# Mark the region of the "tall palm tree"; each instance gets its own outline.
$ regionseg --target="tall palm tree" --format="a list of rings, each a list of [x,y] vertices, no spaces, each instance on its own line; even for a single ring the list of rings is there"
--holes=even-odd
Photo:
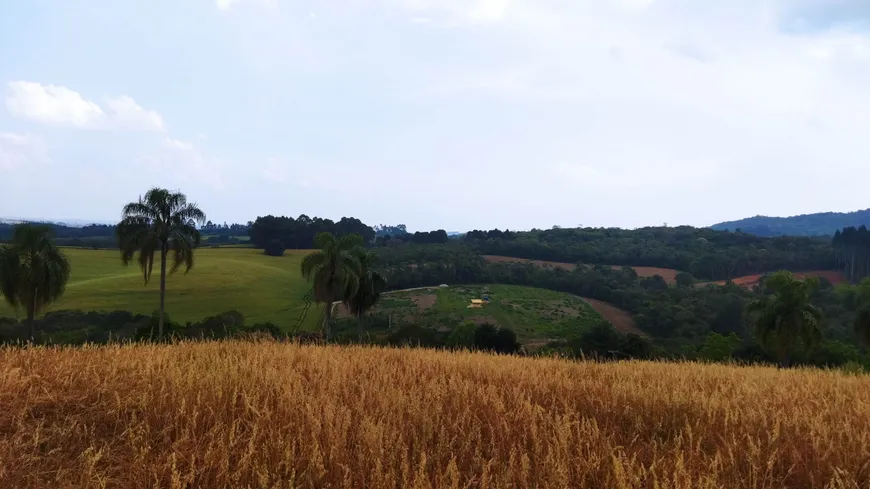
[[[764,287],[773,293],[751,302],[747,307],[747,312],[755,324],[755,333],[761,345],[777,356],[782,367],[789,368],[791,361],[791,353],[800,342],[807,348],[814,346],[821,338],[822,315],[820,310],[810,303],[810,295],[818,285],[818,280],[812,277],[802,280],[796,279],[790,272],[782,271],[773,274],[765,280]]]
[[[189,203],[184,194],[160,188],[152,188],[136,202],[130,203],[124,206],[121,222],[116,226],[122,261],[125,266],[129,265],[138,252],[138,263],[143,272],[145,284],[149,283],[153,267],[155,254],[159,252],[160,266],[160,287],[158,337],[163,338],[164,325],[167,260],[169,253],[173,254],[172,274],[184,265],[186,274],[194,265],[194,250],[200,244],[201,236],[195,225],[205,223],[206,215],[193,203]]]
[[[70,265],[68,259],[52,241],[50,227],[27,224],[15,226],[11,242],[5,245],[0,245],[0,290],[8,303],[15,309],[22,307],[26,308],[27,321],[31,341],[35,340],[35,316],[49,304],[62,296],[70,274]]]
[[[314,298],[316,302],[325,304],[325,317],[323,325],[323,335],[325,339],[329,339],[333,304],[341,293],[354,295],[360,286],[360,266],[355,254],[355,249],[362,246],[363,240],[359,235],[353,234],[337,238],[331,234],[324,232],[315,236],[314,245],[318,250],[304,257],[301,264],[301,271],[303,276],[313,283]]]
[[[856,303],[856,307],[857,313],[854,322],[854,328],[856,336],[867,346],[870,347],[870,278],[866,278],[857,286]]]
[[[387,280],[384,274],[374,268],[377,260],[377,254],[373,251],[367,251],[361,248],[357,248],[352,252],[358,263],[359,279],[356,291],[349,290],[345,291],[344,303],[357,319],[358,338],[362,340],[364,336],[364,316],[378,301],[387,284]]]

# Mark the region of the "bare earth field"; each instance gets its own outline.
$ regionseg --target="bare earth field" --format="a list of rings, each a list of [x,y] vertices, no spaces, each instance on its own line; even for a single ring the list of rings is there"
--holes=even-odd
[[[494,263],[501,262],[532,263],[539,266],[561,268],[567,270],[574,270],[577,266],[571,263],[555,262],[491,255],[483,255],[486,260]],[[632,267],[640,277],[651,277],[655,275],[660,275],[669,284],[676,284],[675,278],[679,271],[672,269],[653,267]],[[614,269],[619,269],[624,268],[621,266],[610,266]]]
[[[836,271],[808,271],[806,272],[794,272],[795,277],[801,279],[809,277],[823,277],[830,281],[833,285],[837,285],[846,281],[846,277],[843,273]],[[731,282],[748,288],[752,288],[758,285],[764,275],[762,274],[755,274],[734,278]],[[717,281],[698,284],[699,285],[707,285],[709,284],[724,285],[727,281]]]
[[[611,304],[603,301],[588,298],[583,299],[597,312],[611,323],[616,330],[624,334],[634,333],[643,336],[647,335],[637,327],[634,320],[630,313]]]
[[[276,343],[218,342],[164,346],[137,345],[60,349],[0,349],[0,488],[371,488],[640,488],[703,489],[856,488],[870,485],[870,377],[815,370],[779,370],[771,368],[637,362],[599,364],[426,350],[304,346]]]

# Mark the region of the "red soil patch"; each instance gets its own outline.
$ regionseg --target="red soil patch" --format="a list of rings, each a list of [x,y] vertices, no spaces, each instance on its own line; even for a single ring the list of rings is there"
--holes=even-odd
[[[799,279],[803,279],[809,277],[825,278],[835,285],[845,282],[846,278],[841,272],[835,271],[809,271],[805,272],[793,272],[794,276]],[[757,286],[764,274],[753,274],[732,279],[733,283],[749,288]],[[701,286],[712,284],[719,285],[725,285],[726,281],[716,281],[697,284]]]
[[[484,255],[484,257],[487,261],[497,263],[501,262],[524,263],[531,263],[538,266],[560,268],[567,270],[573,270],[577,267],[575,264],[537,260],[502,256]]]
[[[667,283],[671,285],[676,283],[676,276],[680,271],[672,269],[653,267],[629,267],[634,269],[638,276],[643,277],[652,277],[659,274]],[[612,266],[612,268],[619,270],[623,266]]]
[[[645,337],[648,336],[638,329],[631,314],[624,310],[618,308],[609,303],[594,299],[587,298],[583,298],[595,311],[601,315],[613,325],[615,329],[621,333],[626,334],[633,333]]]
[[[426,310],[434,306],[437,300],[437,294],[425,294],[423,295],[416,295],[411,297],[411,299],[420,311]]]
[[[511,257],[488,255],[483,255],[487,261],[496,263],[500,262],[531,263],[538,266],[560,268],[571,271],[577,268],[575,264],[560,262],[555,262]],[[675,278],[679,271],[672,269],[653,267],[631,267],[641,277],[651,277],[655,275],[660,275],[669,284],[676,284]],[[611,268],[618,270],[622,269],[622,266],[613,265]]]

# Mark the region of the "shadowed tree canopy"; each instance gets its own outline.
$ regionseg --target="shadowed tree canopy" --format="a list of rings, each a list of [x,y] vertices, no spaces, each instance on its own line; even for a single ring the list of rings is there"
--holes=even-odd
[[[51,238],[51,228],[47,226],[24,224],[15,226],[10,244],[0,245],[0,289],[6,301],[16,310],[20,307],[25,308],[31,341],[35,338],[34,317],[49,304],[62,296],[70,274],[70,265],[65,255],[56,247]]]
[[[764,281],[764,287],[769,294],[748,304],[747,311],[755,325],[755,334],[760,344],[772,353],[776,355],[783,367],[789,367],[794,349],[801,343],[807,349],[817,344],[821,339],[822,312],[810,303],[811,294],[818,286],[818,281],[812,277],[802,280],[796,279],[793,274],[787,271],[781,271],[773,274]]]
[[[194,266],[194,249],[200,245],[201,236],[195,225],[205,223],[206,215],[193,203],[189,203],[184,194],[160,188],[153,188],[136,202],[129,203],[123,209],[123,217],[117,228],[122,263],[126,266],[136,259],[142,271],[145,284],[150,281],[154,262],[155,254],[159,254],[160,266],[160,292],[158,337],[162,338],[164,331],[165,298],[167,267],[167,259],[171,253],[173,262],[170,272],[174,273],[183,266],[186,274]]]

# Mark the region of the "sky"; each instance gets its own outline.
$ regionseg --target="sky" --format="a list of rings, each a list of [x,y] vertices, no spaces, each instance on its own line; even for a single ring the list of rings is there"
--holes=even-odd
[[[154,186],[181,190],[216,222],[246,222],[262,215],[356,216],[368,224],[405,224],[412,230],[520,229],[577,226],[705,225],[759,214],[783,216],[824,211],[849,211],[870,207],[870,2],[863,0],[304,0],[32,0],[0,2],[0,218],[118,220],[121,207]]]

